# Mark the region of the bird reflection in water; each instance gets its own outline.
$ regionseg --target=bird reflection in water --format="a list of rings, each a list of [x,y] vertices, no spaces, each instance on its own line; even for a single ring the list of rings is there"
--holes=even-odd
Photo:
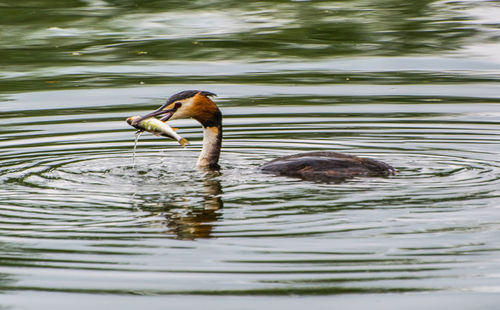
[[[214,171],[208,171],[204,177],[203,181],[203,200],[201,206],[186,205],[167,210],[164,215],[165,219],[166,233],[174,235],[177,239],[190,240],[205,238],[210,238],[213,230],[214,224],[221,216],[221,211],[223,204],[221,197],[222,189],[218,176],[220,172]]]

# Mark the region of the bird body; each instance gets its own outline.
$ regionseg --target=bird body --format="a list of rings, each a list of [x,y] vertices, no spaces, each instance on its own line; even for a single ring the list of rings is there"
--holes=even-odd
[[[372,159],[334,152],[311,152],[281,157],[264,164],[261,168],[264,173],[302,178],[307,180],[324,181],[340,181],[347,178],[356,177],[388,176],[394,174],[396,170],[388,164]],[[196,120],[203,126],[203,146],[197,162],[198,166],[210,169],[219,169],[218,162],[222,145],[222,115],[216,104],[209,98],[216,95],[208,91],[188,90],[173,95],[157,110],[135,121],[140,121],[149,117],[166,114],[161,120],[192,118]]]
[[[282,176],[297,177],[308,180],[321,181],[342,181],[348,178],[357,177],[373,177],[388,176],[395,173],[395,169],[385,163],[373,159],[360,157],[336,152],[308,152],[278,158],[263,165],[261,168],[263,172]]]

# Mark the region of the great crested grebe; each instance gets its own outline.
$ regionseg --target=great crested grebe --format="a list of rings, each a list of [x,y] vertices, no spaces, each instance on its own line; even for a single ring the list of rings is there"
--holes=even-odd
[[[308,152],[278,158],[265,164],[261,168],[264,173],[302,178],[307,180],[330,181],[342,180],[348,178],[362,176],[387,176],[395,174],[395,169],[388,164],[375,160],[334,152]],[[193,118],[203,126],[203,146],[197,162],[198,166],[210,169],[219,169],[218,161],[220,155],[222,140],[222,115],[216,104],[208,97],[217,96],[209,91],[188,90],[172,95],[159,109],[136,120],[138,122],[147,118],[162,115],[161,121],[178,119]]]

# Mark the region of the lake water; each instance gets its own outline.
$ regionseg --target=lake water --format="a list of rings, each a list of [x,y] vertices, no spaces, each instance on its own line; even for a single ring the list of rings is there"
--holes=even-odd
[[[331,307],[365,309],[449,307],[456,309],[493,309],[500,304],[500,46],[500,3],[493,1],[272,1],[260,2],[222,1],[173,1],[29,0],[0,2],[0,118],[0,309],[70,309],[105,308],[191,309],[200,307],[224,309]],[[143,134],[133,162],[134,130],[124,122],[128,116],[144,114],[160,106],[170,95],[185,89],[207,90],[218,94],[216,101],[224,116],[224,139],[220,174],[201,171],[194,166],[201,147],[202,130],[194,120],[170,121],[193,144],[184,149],[171,140]],[[400,173],[390,178],[353,179],[335,185],[261,174],[258,166],[281,155],[327,149],[379,159],[393,165]]]

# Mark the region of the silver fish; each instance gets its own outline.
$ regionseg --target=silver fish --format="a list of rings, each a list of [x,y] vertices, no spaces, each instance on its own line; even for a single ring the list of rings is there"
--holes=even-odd
[[[158,119],[153,117],[145,119],[135,124],[134,121],[142,117],[140,116],[133,116],[126,119],[127,123],[132,126],[141,131],[146,131],[154,134],[160,136],[168,137],[174,139],[179,142],[179,144],[183,147],[190,144],[188,140],[182,137],[176,133],[174,129],[164,122]]]

